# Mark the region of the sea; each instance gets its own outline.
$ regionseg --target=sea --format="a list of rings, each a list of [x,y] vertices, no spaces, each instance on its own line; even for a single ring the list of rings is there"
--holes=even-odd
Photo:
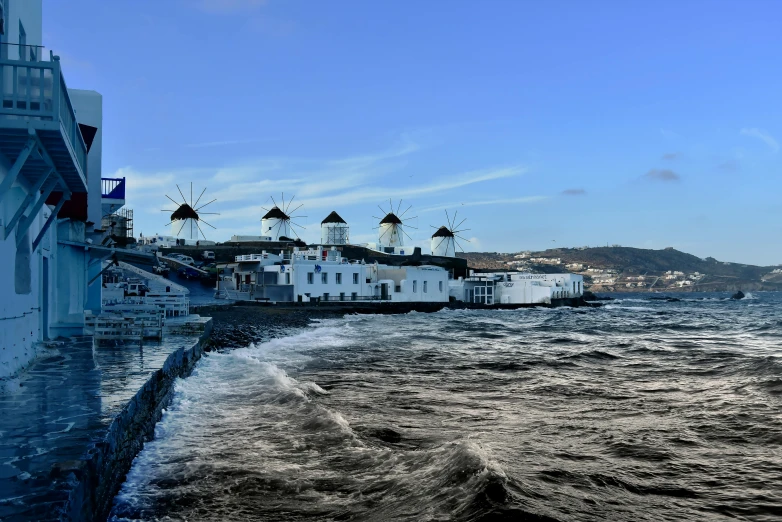
[[[339,319],[320,320],[287,335],[204,356],[191,377],[177,381],[174,399],[156,428],[154,440],[144,445],[114,502],[111,520],[456,521],[707,521],[732,520],[775,521],[782,519],[782,293],[756,292],[741,300],[729,300],[729,294],[618,294],[598,308],[538,308],[509,311],[449,311],[395,315],[349,315]]]

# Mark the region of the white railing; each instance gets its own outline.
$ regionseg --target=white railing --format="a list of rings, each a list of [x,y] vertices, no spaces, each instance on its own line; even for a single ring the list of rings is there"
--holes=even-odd
[[[87,176],[86,155],[86,145],[81,134],[62,73],[59,57],[49,54],[49,61],[44,61],[43,48],[35,55],[35,59],[16,59],[0,58],[0,116],[20,117],[50,121],[59,121],[62,129],[82,173]],[[37,46],[25,46],[32,48]]]
[[[111,311],[95,315],[90,311],[85,311],[85,321],[86,333],[93,335],[97,339],[135,339],[140,341],[146,338],[153,338],[162,339],[164,322],[162,310],[152,306],[138,305],[129,305],[121,306],[117,305]]]
[[[261,261],[269,258],[270,254],[266,253],[258,254],[235,255],[235,261],[238,262],[257,261]]]

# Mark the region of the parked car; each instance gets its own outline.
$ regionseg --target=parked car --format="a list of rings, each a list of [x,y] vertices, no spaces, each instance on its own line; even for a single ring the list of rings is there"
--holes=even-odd
[[[212,251],[203,251],[201,255],[203,260],[208,261],[214,261],[215,259],[215,253]]]
[[[198,271],[191,267],[182,267],[177,270],[178,277],[185,279],[200,279],[201,275]]]
[[[178,257],[178,261],[184,264],[192,266],[195,266],[195,262],[192,257],[185,255],[181,255]]]
[[[165,263],[160,263],[159,265],[155,266],[153,270],[155,274],[163,275],[166,276],[168,275],[170,271],[170,267]]]

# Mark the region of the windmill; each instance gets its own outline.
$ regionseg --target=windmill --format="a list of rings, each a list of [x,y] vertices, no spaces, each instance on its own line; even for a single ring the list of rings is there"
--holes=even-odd
[[[295,196],[290,198],[286,206],[283,193],[281,196],[281,205],[277,204],[272,196],[271,199],[274,205],[269,209],[262,207],[266,212],[262,219],[262,235],[270,237],[272,241],[293,241],[292,234],[299,240],[299,236],[293,228],[293,226],[305,229],[292,220],[308,216],[294,215],[304,204],[300,204],[291,211],[291,207]]]
[[[471,229],[459,229],[466,219],[456,224],[456,220],[458,212],[457,210],[452,221],[446,209],[446,215],[448,226],[432,227],[437,229],[431,237],[431,248],[433,256],[455,257],[457,247],[463,252],[463,248],[458,243],[457,238],[469,242],[467,239],[458,235],[460,233]]]
[[[200,210],[217,200],[214,199],[204,204],[199,207],[198,205],[206,190],[206,186],[194,203],[193,200],[193,184],[191,181],[190,194],[190,204],[177,183],[177,188],[183,200],[182,204],[176,201],[168,195],[165,196],[174,203],[178,207],[174,210],[163,209],[164,212],[172,212],[170,217],[172,228],[172,235],[179,237],[182,233],[185,240],[199,240],[199,233],[205,240],[206,237],[198,222],[203,223],[215,229],[217,228],[203,220],[201,216],[206,215],[219,215],[218,213],[202,212]]]
[[[376,216],[372,216],[380,220],[378,229],[379,231],[378,244],[379,248],[392,247],[399,247],[403,246],[405,236],[412,240],[410,236],[405,230],[405,228],[418,229],[409,225],[404,221],[414,219],[418,216],[405,218],[405,214],[412,208],[412,204],[400,214],[402,203],[401,199],[395,211],[393,202],[389,199],[390,208],[387,213],[379,204],[378,207],[384,215],[382,219]]]

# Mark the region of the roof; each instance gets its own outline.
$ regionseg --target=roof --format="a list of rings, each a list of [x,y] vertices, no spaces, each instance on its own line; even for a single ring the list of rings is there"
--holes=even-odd
[[[454,234],[447,227],[443,226],[442,226],[431,236],[432,238],[439,237],[454,237]]]
[[[393,212],[389,212],[380,222],[380,224],[402,224],[402,222]]]
[[[265,214],[262,219],[277,219],[288,220],[290,219],[279,207],[275,206]]]
[[[198,220],[199,218],[197,212],[189,205],[185,203],[185,204],[180,205],[180,207],[172,213],[170,217],[171,221],[181,220],[188,219],[193,219]]]
[[[344,220],[336,211],[332,211],[321,223],[322,224],[333,223],[342,223],[347,224]]]

